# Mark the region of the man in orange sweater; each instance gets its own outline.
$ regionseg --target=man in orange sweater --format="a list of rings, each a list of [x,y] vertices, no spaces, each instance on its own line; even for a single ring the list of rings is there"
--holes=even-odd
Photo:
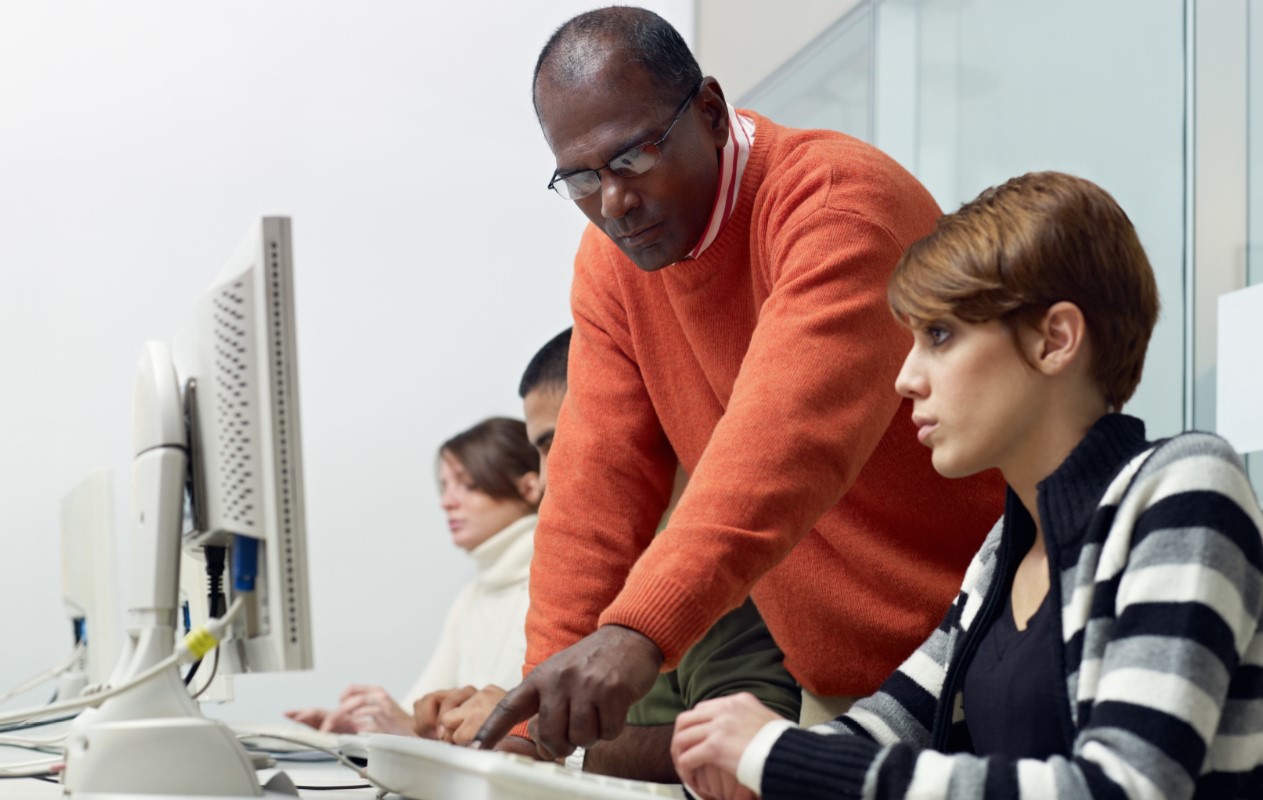
[[[581,240],[573,280],[570,391],[562,408],[532,566],[526,679],[491,714],[475,740],[485,747],[534,714],[533,735],[543,755],[560,756],[620,732],[629,706],[721,616],[751,595],[804,691],[804,708],[832,716],[836,699],[868,694],[924,639],[950,604],[969,559],[1001,511],[1002,483],[996,474],[949,482],[936,475],[893,383],[911,341],[886,309],[886,281],[904,248],[930,231],[940,211],[913,176],[875,148],[839,133],[793,130],[727,104],[719,84],[701,72],[677,31],[650,11],[616,7],[583,14],[564,24],[541,51],[533,84],[537,113],[558,167],[549,185],[592,220]],[[667,528],[653,535],[670,497],[677,460],[690,479]]]

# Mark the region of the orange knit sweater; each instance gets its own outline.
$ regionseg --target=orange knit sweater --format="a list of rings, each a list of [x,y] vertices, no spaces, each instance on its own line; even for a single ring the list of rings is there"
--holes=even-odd
[[[904,248],[931,229],[940,212],[928,192],[893,160],[858,140],[836,133],[788,129],[752,114],[758,129],[733,216],[702,257],[650,273],[638,270],[598,229],[588,226],[577,254],[572,296],[575,324],[569,364],[569,387],[549,465],[549,486],[537,531],[530,583],[527,670],[606,623],[632,627],[659,644],[669,669],[717,618],[751,594],[785,656],[786,667],[805,688],[822,695],[867,695],[929,634],[953,599],[964,569],[1002,508],[1003,484],[997,473],[949,482],[935,474],[893,383],[912,339],[892,318],[884,298],[889,274]],[[677,457],[691,479],[666,529],[653,536],[669,498]]]

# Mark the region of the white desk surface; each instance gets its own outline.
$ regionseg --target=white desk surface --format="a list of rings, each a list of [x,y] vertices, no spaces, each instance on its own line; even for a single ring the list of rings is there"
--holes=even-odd
[[[309,763],[299,762],[280,762],[275,769],[263,770],[257,773],[261,784],[266,782],[278,769],[287,773],[298,787],[344,786],[361,785],[367,783],[348,768],[338,763],[330,761]],[[0,782],[0,797],[4,800],[49,800],[63,797],[61,784],[32,778],[2,778]],[[371,788],[335,790],[312,788],[299,788],[299,796],[305,800],[373,800],[377,792]],[[40,754],[21,748],[0,745],[0,765],[39,759]]]
[[[375,790],[367,788],[330,790],[306,787],[363,785],[364,781],[345,767],[332,763],[322,763],[297,766],[284,765],[283,769],[299,788],[299,796],[305,800],[373,800],[376,796]],[[0,779],[0,798],[7,800],[49,800],[63,797],[61,784],[34,779],[10,779]],[[276,771],[266,770],[259,773],[260,782],[265,783]],[[211,800],[211,798],[199,798],[199,800]]]

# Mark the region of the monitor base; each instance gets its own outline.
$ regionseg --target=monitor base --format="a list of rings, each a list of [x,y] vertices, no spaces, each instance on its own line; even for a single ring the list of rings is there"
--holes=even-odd
[[[72,733],[66,741],[63,783],[66,794],[86,800],[95,795],[136,795],[262,797],[264,792],[257,779],[253,761],[227,726],[217,721],[193,717],[103,722]]]

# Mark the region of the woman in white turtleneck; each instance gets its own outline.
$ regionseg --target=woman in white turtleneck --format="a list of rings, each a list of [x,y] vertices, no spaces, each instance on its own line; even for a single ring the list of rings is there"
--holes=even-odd
[[[524,622],[529,603],[528,580],[537,510],[542,494],[538,453],[527,439],[524,422],[506,418],[490,418],[448,440],[439,448],[437,468],[442,505],[454,545],[469,552],[477,567],[477,577],[458,594],[448,613],[440,639],[428,663],[400,706],[381,686],[354,684],[345,689],[335,710],[311,708],[285,713],[292,719],[330,732],[383,732],[415,736],[412,703],[429,692],[465,686],[512,686],[519,682],[525,654]]]

